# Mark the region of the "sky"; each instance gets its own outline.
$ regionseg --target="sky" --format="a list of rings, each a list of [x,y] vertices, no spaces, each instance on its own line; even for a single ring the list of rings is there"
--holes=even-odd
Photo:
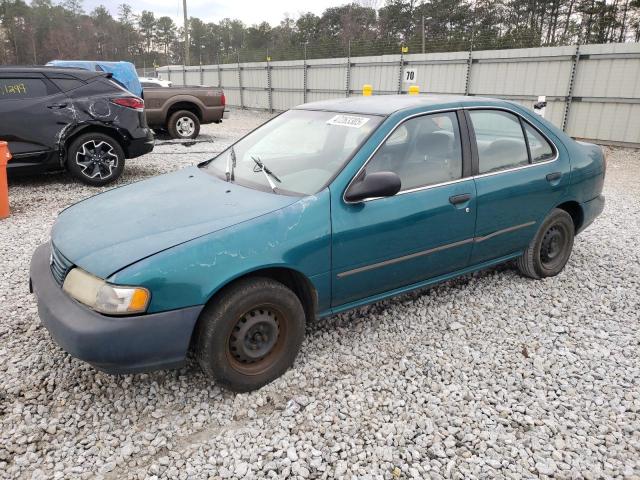
[[[326,8],[348,3],[348,0],[255,0],[251,1],[235,0],[187,0],[188,16],[198,17],[204,21],[212,21],[216,22],[224,18],[241,19],[245,24],[250,25],[267,21],[273,26],[278,25],[286,13],[291,17],[296,18],[302,13],[309,11],[320,15]],[[116,17],[119,3],[128,3],[136,13],[146,10],[153,11],[156,17],[167,15],[173,18],[178,25],[182,25],[182,0],[136,0],[132,2],[126,2],[126,0],[83,0],[84,11],[89,12],[99,5],[103,3]]]

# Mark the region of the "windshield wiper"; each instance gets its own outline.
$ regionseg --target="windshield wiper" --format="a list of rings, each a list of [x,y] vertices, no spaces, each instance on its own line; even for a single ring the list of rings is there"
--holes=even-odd
[[[279,184],[283,182],[267,167],[265,165],[260,159],[252,156],[253,161],[254,161],[259,169],[257,171],[254,167],[254,172],[262,171],[264,174],[272,190],[275,192],[277,187],[273,182],[270,177],[273,177]]]
[[[232,145],[230,148],[230,154],[227,158],[226,169],[225,173],[227,182],[233,181],[235,180],[234,176],[234,172],[236,165],[236,153]]]

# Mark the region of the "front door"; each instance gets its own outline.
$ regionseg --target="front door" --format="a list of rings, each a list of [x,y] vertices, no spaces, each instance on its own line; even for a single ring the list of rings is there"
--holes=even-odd
[[[496,109],[474,109],[467,111],[472,135],[472,146],[476,153],[477,225],[471,263],[477,264],[513,254],[525,249],[547,213],[562,200],[570,181],[570,165],[566,155],[561,153],[536,127],[513,112]]]
[[[62,130],[70,123],[74,121],[75,115],[71,102],[52,82],[39,73],[20,74],[0,72],[0,116],[3,120],[0,129],[0,139],[7,141],[13,158],[9,165],[11,167],[34,165],[45,161],[56,148]]]
[[[353,204],[346,203],[342,192],[332,192],[332,306],[339,307],[464,268],[468,263],[473,242],[476,196],[474,180],[466,174],[470,172],[467,135],[464,117],[454,112],[443,112],[415,117],[405,121],[395,128],[365,166],[355,177],[352,183],[359,181],[369,172],[392,171],[400,176],[402,184],[401,192],[392,197],[372,199]]]

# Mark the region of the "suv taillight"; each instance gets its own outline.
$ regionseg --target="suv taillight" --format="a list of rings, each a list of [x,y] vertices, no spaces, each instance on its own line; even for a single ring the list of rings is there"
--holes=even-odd
[[[221,102],[221,106],[226,106],[226,98],[223,92],[221,95],[220,102]]]
[[[112,103],[122,106],[134,109],[141,111],[144,109],[144,101],[137,97],[119,97],[111,99]]]

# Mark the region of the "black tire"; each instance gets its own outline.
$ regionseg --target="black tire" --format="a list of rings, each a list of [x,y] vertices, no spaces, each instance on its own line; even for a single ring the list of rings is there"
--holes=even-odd
[[[543,222],[536,234],[522,256],[518,258],[517,263],[519,269],[522,274],[531,278],[538,279],[557,275],[563,270],[571,254],[575,233],[575,228],[572,218],[566,211],[559,209],[554,209]]]
[[[200,122],[198,118],[194,113],[184,110],[177,111],[170,115],[167,124],[167,129],[171,137],[175,139],[194,139],[199,135],[200,127]]]
[[[93,132],[80,135],[69,146],[67,153],[67,168],[72,175],[83,183],[92,186],[101,186],[106,185],[118,179],[124,170],[125,160],[125,153],[119,142],[112,137],[101,133]]]
[[[257,389],[269,383],[280,376],[293,364],[304,338],[305,324],[305,315],[303,307],[297,296],[283,284],[267,278],[258,277],[241,280],[225,289],[206,306],[199,319],[196,341],[196,358],[204,373],[226,387],[239,393]]]

